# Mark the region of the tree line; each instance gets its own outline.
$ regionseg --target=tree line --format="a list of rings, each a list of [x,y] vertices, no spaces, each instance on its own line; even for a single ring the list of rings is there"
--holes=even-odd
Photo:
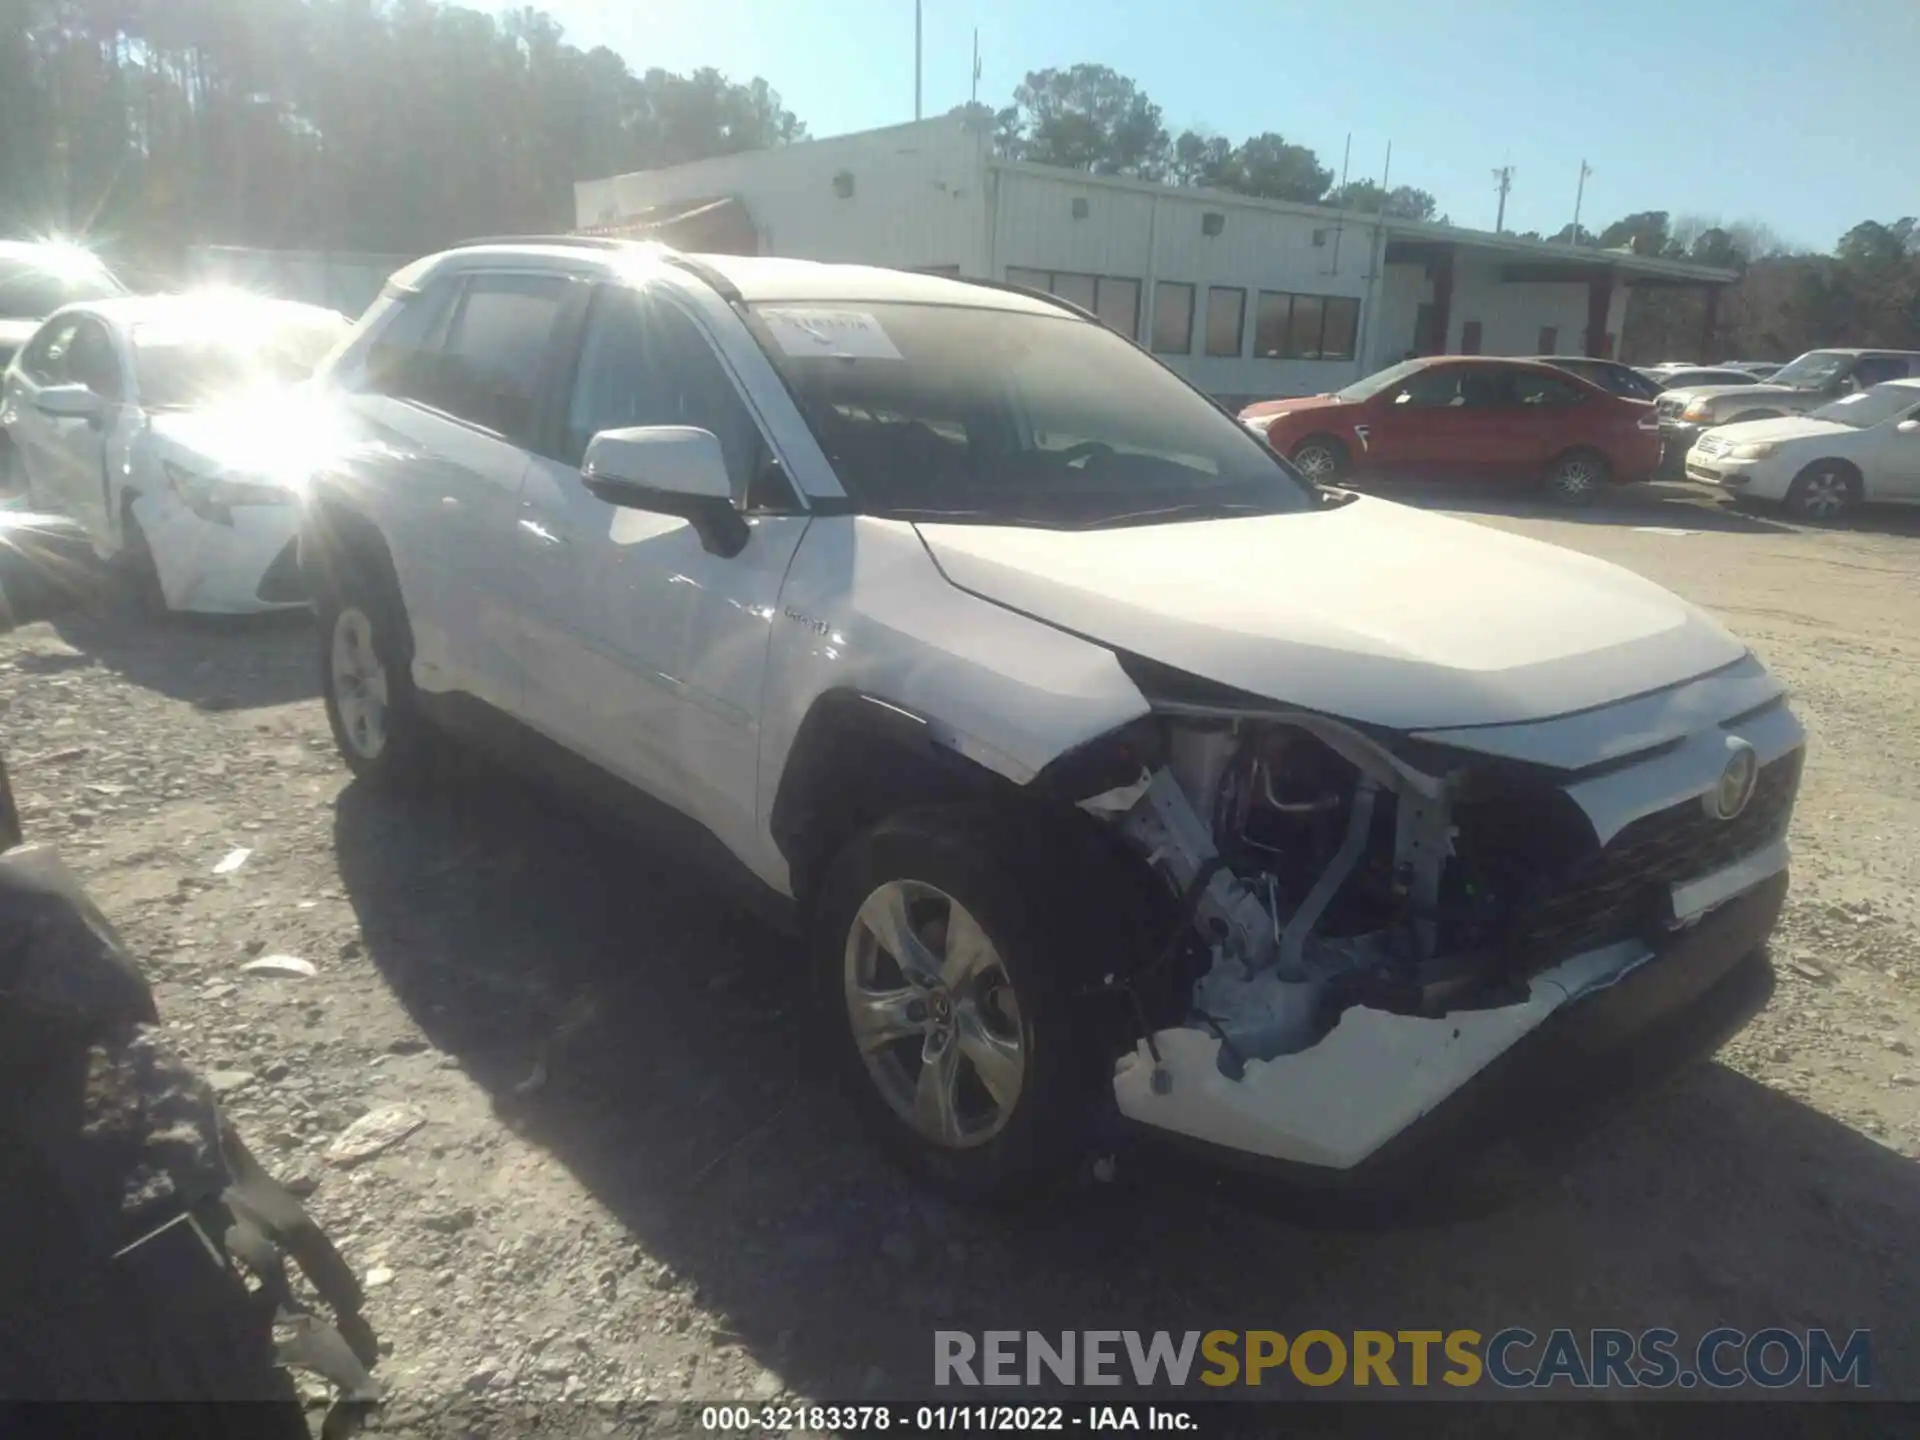
[[[436,0],[0,0],[11,18],[0,24],[0,233],[77,232],[97,237],[135,267],[163,271],[192,243],[418,254],[472,234],[571,228],[573,181],[805,140],[807,128],[763,78],[739,82],[713,69],[636,72],[612,50],[572,46],[551,16],[527,6],[498,17]],[[1085,64],[1029,72],[1001,110],[971,106],[1005,158],[1447,224],[1433,194],[1412,185],[1340,178],[1313,149],[1272,130],[1238,140],[1195,128],[1172,134],[1159,107],[1135,81],[1104,66]],[[1540,240],[1692,260],[1742,272],[1720,305],[1719,352],[1781,359],[1820,343],[1920,346],[1920,227],[1913,218],[1856,224],[1829,254],[1797,253],[1762,226],[1644,210],[1594,231],[1570,226]],[[1641,360],[1691,355],[1699,343],[1702,297],[1692,292],[1649,290],[1635,297],[1624,352]]]

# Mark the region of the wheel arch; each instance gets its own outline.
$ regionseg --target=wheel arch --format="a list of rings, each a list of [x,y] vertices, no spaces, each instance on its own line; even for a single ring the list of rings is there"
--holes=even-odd
[[[1864,473],[1856,462],[1844,456],[1829,455],[1817,458],[1802,465],[1795,471],[1793,479],[1797,480],[1817,470],[1830,468],[1843,473],[1857,489],[1864,495]]]
[[[819,694],[802,719],[787,754],[768,817],[769,833],[789,867],[791,887],[803,905],[809,903],[835,854],[858,832],[900,810],[970,801],[1013,802],[1023,794],[1020,784],[953,747],[930,716],[860,688],[837,688]]]

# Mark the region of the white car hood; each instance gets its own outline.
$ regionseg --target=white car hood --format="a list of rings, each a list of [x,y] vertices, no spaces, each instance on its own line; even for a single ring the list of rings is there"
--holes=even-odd
[[[1746,648],[1701,611],[1633,573],[1593,558],[1494,529],[1363,496],[1340,508],[1307,513],[1075,532],[949,523],[917,526],[941,572],[964,590],[1081,636],[1274,701],[1353,720],[1412,730],[1518,722],[1564,715],[1685,681],[1738,660]]]
[[[1812,438],[1857,435],[1861,433],[1857,428],[1836,422],[1811,419],[1806,416],[1786,416],[1719,426],[1712,431],[1714,438],[1732,445],[1766,441],[1780,442]]]
[[[184,466],[200,474],[288,485],[290,496],[307,461],[314,452],[316,427],[321,423],[314,399],[304,387],[295,386],[195,409],[157,412],[150,419],[151,450],[156,458]]]

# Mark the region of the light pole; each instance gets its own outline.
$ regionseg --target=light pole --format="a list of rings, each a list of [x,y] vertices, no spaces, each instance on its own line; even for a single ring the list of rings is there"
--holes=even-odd
[[[1571,235],[1571,244],[1580,244],[1580,219],[1584,190],[1584,181],[1593,172],[1583,158],[1580,168]]]

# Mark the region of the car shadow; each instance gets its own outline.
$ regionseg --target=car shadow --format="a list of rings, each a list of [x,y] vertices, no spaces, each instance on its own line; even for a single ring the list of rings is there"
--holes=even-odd
[[[877,1156],[823,1070],[797,942],[730,902],[729,886],[686,862],[678,826],[620,829],[531,783],[495,777],[438,796],[400,803],[354,783],[337,800],[334,835],[340,874],[374,963],[424,1034],[488,1093],[500,1115],[580,1179],[649,1256],[691,1282],[728,1337],[792,1388],[821,1398],[957,1396],[932,1387],[934,1329],[1349,1330],[1670,1327],[1691,1341],[1714,1326],[1873,1329],[1876,1393],[1920,1394],[1911,1301],[1920,1291],[1920,1249],[1910,1244],[1920,1185],[1913,1163],[1802,1104],[1714,1064],[1694,1069],[1590,1135],[1567,1167],[1541,1170],[1499,1211],[1466,1218],[1411,1212],[1396,1226],[1305,1225],[1238,1179],[1148,1153],[1104,1186],[1088,1180],[1043,1204],[1008,1213],[963,1209],[926,1193]],[[1588,1424],[1569,1411],[1558,1434],[1643,1434],[1610,1410]]]
[[[119,605],[100,604],[53,619],[52,627],[68,645],[132,683],[208,711],[256,709],[312,699],[320,693],[311,616],[306,611],[283,611],[251,616],[179,615],[155,618],[138,615]]]

